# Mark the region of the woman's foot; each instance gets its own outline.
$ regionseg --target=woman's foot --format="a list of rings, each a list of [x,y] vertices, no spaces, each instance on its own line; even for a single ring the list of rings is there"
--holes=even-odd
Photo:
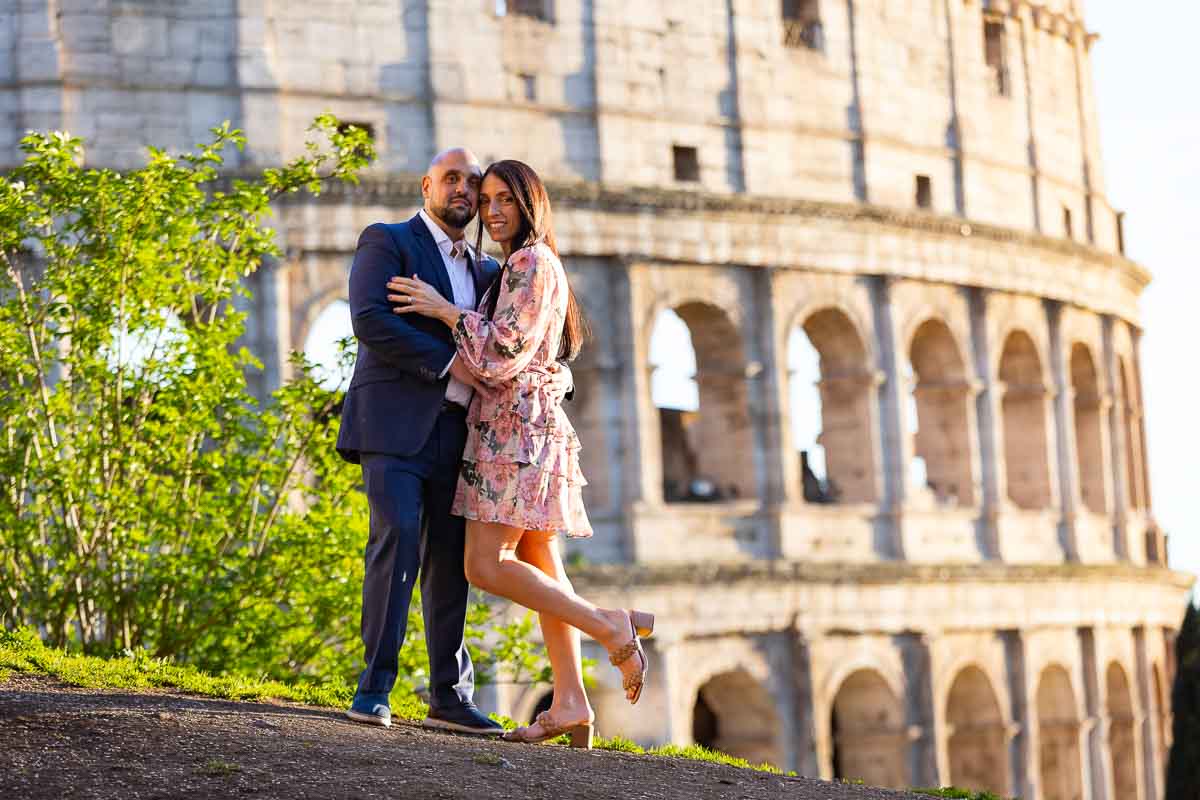
[[[537,743],[549,740],[564,734],[570,735],[570,747],[591,749],[593,732],[594,714],[587,705],[568,708],[552,709],[539,713],[531,725],[520,727],[503,735],[504,740],[525,743]]]
[[[602,642],[609,652],[610,662],[621,670],[626,697],[632,704],[636,704],[641,695],[649,662],[641,645],[640,637],[652,635],[654,623],[653,615],[631,610],[605,610],[601,612],[613,626],[613,634]]]

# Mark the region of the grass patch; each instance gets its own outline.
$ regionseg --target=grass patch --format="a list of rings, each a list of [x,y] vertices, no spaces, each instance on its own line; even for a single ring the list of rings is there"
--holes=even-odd
[[[915,793],[938,798],[951,798],[957,800],[1005,800],[999,796],[987,791],[975,792],[954,787],[943,787],[939,788],[922,788],[912,789]]]
[[[214,676],[193,667],[154,658],[144,651],[129,652],[122,657],[108,659],[71,653],[46,647],[32,630],[0,631],[0,681],[13,672],[52,676],[68,684],[88,688],[144,689],[157,688],[172,689],[193,694],[232,700],[259,700],[275,699],[331,708],[346,708],[354,693],[350,685],[299,681],[284,682],[235,674]],[[405,719],[422,719],[428,707],[412,694],[396,690],[391,697],[392,715]]]
[[[224,761],[220,759],[210,759],[202,765],[198,772],[203,775],[215,777],[223,777],[231,775],[241,771],[241,766],[231,762]]]
[[[742,758],[736,757],[695,744],[687,746],[682,746],[669,744],[652,748],[646,751],[647,755],[681,758],[775,774],[786,774],[776,766],[766,763],[755,765]],[[796,772],[787,772],[787,776],[795,776]]]
[[[600,737],[595,738],[593,744],[594,748],[609,751],[629,753],[639,755],[645,754],[645,749],[633,741],[619,735],[607,739]]]
[[[501,756],[490,753],[482,752],[474,755],[472,758],[473,763],[489,766],[499,766],[503,764],[505,760]]]

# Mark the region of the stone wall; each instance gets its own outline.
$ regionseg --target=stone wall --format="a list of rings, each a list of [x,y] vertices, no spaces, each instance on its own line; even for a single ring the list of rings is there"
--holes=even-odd
[[[498,13],[495,0],[379,2],[108,0],[13,0],[18,10],[0,26],[0,112],[5,118],[0,164],[17,158],[12,136],[27,128],[65,128],[94,142],[88,159],[117,167],[136,163],[143,143],[182,149],[203,138],[207,128],[227,118],[250,134],[249,163],[272,163],[300,151],[305,124],[322,110],[371,125],[380,145],[382,171],[419,171],[436,148],[466,143],[488,160],[505,156],[526,159],[552,179],[656,186],[913,207],[917,175],[929,178],[929,210],[1062,237],[1070,210],[1072,238],[1116,250],[1115,216],[1104,197],[1088,52],[1092,41],[1074,4],[924,0],[900,6],[888,0],[815,3],[819,20],[811,46],[790,40],[777,0],[664,1],[556,0],[547,19]],[[675,147],[696,148],[696,180],[676,176]],[[988,66],[987,24],[1001,31],[997,65]]]

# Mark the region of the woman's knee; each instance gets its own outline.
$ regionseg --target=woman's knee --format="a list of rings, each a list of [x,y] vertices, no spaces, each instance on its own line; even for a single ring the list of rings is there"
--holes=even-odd
[[[495,554],[488,555],[477,548],[467,548],[464,557],[464,573],[469,583],[485,591],[491,588],[494,577],[494,566],[496,562]]]

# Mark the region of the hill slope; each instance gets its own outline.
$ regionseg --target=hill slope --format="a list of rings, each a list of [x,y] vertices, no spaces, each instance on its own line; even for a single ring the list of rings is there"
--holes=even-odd
[[[695,798],[789,798],[793,800],[917,800],[918,795],[760,772],[681,759],[603,751],[581,752],[558,746],[527,746],[426,731],[403,721],[386,731],[345,722],[338,710],[290,704],[236,702],[170,693],[70,687],[51,677],[15,674],[0,683],[0,796],[14,798],[191,798],[253,795],[262,798],[379,798],[557,800],[607,798],[691,800]]]

